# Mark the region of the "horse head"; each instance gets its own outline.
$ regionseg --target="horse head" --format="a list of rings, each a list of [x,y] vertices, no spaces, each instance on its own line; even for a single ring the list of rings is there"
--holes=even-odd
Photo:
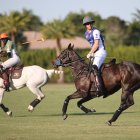
[[[74,46],[75,45],[71,45],[71,42],[66,49],[61,52],[59,56],[55,59],[53,63],[54,67],[56,67],[56,68],[60,66],[66,67],[71,66],[72,66],[72,65],[74,62],[82,60],[82,58],[73,50]]]

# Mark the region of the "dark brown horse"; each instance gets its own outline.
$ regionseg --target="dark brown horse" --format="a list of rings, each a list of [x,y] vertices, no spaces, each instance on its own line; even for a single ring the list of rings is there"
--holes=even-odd
[[[119,107],[109,121],[107,121],[107,124],[110,125],[117,120],[117,119],[122,112],[134,104],[134,102],[133,95],[136,90],[140,88],[140,65],[135,63],[124,61],[118,64],[112,63],[108,64],[104,64],[102,68],[102,74],[104,86],[105,87],[104,91],[104,95],[99,95],[102,96],[106,97],[110,95],[111,95],[117,91],[122,88],[121,103]],[[83,103],[88,101],[96,97],[97,97],[96,88],[96,86],[94,72],[91,71],[90,73],[88,65],[84,61],[73,49],[74,46],[71,46],[71,44],[69,44],[68,48],[61,52],[61,53],[56,59],[54,62],[54,67],[64,66],[63,67],[71,66],[73,73],[75,85],[77,90],[72,94],[68,96],[67,97],[64,102],[64,104],[62,110],[64,119],[68,118],[67,117],[66,111],[67,111],[68,104],[71,99],[82,98],[82,99],[77,102],[77,106],[83,111],[86,113],[94,111],[94,110],[89,109],[82,105]]]

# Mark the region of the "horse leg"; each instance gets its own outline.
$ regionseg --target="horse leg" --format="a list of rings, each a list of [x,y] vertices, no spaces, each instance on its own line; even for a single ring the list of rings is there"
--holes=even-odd
[[[28,111],[32,112],[34,109],[41,101],[45,96],[42,92],[41,89],[41,87],[29,86],[28,84],[27,86],[33,94],[34,94],[38,97],[36,99],[32,101],[28,107]]]
[[[121,104],[119,108],[118,107],[118,111],[117,109],[116,111],[112,117],[107,123],[109,125],[111,125],[113,121],[114,123],[118,118],[122,112],[131,106],[134,105],[133,93],[132,93],[128,95],[128,92],[126,96],[126,94],[123,95],[123,93],[121,99]]]
[[[28,108],[28,111],[31,111],[31,113],[34,109],[41,101],[45,96],[42,92],[41,89],[41,87],[47,83],[48,77],[47,73],[43,70],[44,71],[40,70],[43,72],[37,71],[36,73],[33,77],[28,80],[26,84],[30,91],[38,97],[33,101],[31,102]],[[37,76],[36,78],[36,74],[38,74]]]
[[[83,103],[88,101],[92,99],[92,97],[90,95],[86,97],[77,102],[77,106],[83,111],[86,113],[92,112],[96,112],[96,110],[94,109],[89,109],[82,105]]]
[[[9,116],[12,116],[12,111],[8,109],[10,108],[8,108],[2,103],[3,96],[4,98],[4,93],[5,89],[1,88],[0,89],[0,106],[5,113]]]
[[[68,96],[67,97],[64,102],[62,110],[63,119],[65,120],[68,116],[67,113],[66,115],[68,105],[70,100],[72,99],[81,98],[82,96],[81,97],[82,93],[81,95],[79,91],[77,91],[72,94]]]
[[[5,113],[9,116],[12,117],[12,112],[13,111],[9,110],[9,108],[7,108],[4,104],[0,104],[0,106]]]
[[[0,89],[0,106],[5,113],[9,116],[12,116],[12,111],[8,109],[10,108],[8,108],[2,103],[3,96],[4,98],[4,93],[5,89],[1,88]]]

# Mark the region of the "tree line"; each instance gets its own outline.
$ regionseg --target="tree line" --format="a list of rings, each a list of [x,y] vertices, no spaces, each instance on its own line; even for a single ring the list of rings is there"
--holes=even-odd
[[[82,36],[83,38],[83,34],[85,29],[83,25],[82,26],[82,21],[84,16],[88,15],[94,18],[96,22],[95,23],[95,27],[99,28],[103,34],[105,38],[106,42],[107,45],[113,47],[113,46],[124,45],[130,46],[131,45],[136,46],[140,45],[140,9],[136,9],[135,13],[133,13],[133,18],[131,22],[127,22],[124,20],[116,16],[111,16],[105,19],[102,18],[101,15],[91,12],[87,12],[86,14],[83,10],[78,13],[74,12],[70,12],[64,19],[54,19],[53,21],[45,23],[42,22],[39,16],[36,15],[30,10],[23,9],[22,12],[16,11],[11,11],[9,14],[5,13],[0,13],[0,32],[8,32],[14,42],[19,43],[27,40],[22,35],[23,31],[38,31],[42,32],[43,36],[46,38],[51,38],[56,39],[58,46],[59,49],[60,45],[60,39],[64,37],[65,38],[67,38],[75,36]],[[22,49],[26,47],[21,47]]]

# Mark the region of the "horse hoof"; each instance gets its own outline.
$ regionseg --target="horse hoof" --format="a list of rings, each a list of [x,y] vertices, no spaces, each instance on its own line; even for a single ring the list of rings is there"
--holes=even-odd
[[[89,109],[84,113],[88,114],[86,113],[92,113],[97,111],[94,109]]]
[[[34,108],[34,107],[30,105],[29,104],[28,109],[29,112],[33,112]]]
[[[96,110],[95,109],[91,109],[91,112],[96,112]]]
[[[42,101],[45,97],[45,95],[41,97],[41,99]]]
[[[109,126],[113,125],[112,124],[112,123],[108,121],[105,123]]]
[[[12,117],[12,111],[10,111],[6,112],[7,115],[11,117]]]
[[[68,116],[66,113],[64,116],[63,114],[63,120],[66,120]]]

